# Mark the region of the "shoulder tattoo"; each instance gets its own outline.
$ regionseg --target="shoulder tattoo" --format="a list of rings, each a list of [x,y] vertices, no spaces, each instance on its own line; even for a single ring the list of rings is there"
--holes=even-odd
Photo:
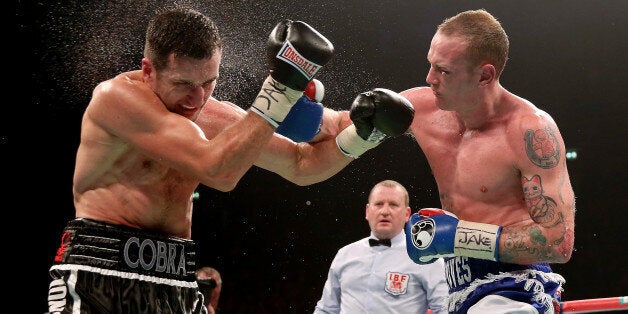
[[[531,129],[526,130],[524,138],[526,149],[526,153],[531,162],[540,167],[546,169],[553,168],[559,163],[560,155],[560,147],[557,139],[554,133],[549,126],[544,129],[531,130]]]

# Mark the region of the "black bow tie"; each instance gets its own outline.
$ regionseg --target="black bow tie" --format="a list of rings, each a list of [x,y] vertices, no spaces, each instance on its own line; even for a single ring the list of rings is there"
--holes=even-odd
[[[391,241],[392,240],[388,239],[379,240],[371,238],[369,240],[369,244],[371,247],[380,245],[384,245],[390,247],[391,247]]]

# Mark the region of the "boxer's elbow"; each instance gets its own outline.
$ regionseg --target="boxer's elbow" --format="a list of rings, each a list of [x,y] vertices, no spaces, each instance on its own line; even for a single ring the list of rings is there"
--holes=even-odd
[[[282,175],[285,179],[298,186],[307,186],[323,181],[323,179],[321,179],[316,176],[307,174],[308,173],[302,172],[293,172],[293,173]]]
[[[556,247],[555,253],[556,263],[566,263],[571,259],[574,247],[574,233],[573,229],[568,229],[562,238]]]
[[[568,229],[564,228],[562,232],[558,233],[551,233],[547,235],[547,251],[548,253],[546,262],[553,263],[557,263],[561,264],[566,263],[570,260],[573,252],[574,244],[573,229]]]
[[[216,184],[213,188],[222,192],[230,192],[234,190],[237,185],[237,181],[235,182],[225,182],[221,184],[217,185]]]
[[[342,166],[328,165],[323,166],[321,165],[306,165],[306,163],[301,163],[300,166],[290,170],[292,171],[282,176],[296,185],[301,186],[307,186],[322,182],[328,179],[337,173],[342,169]]]
[[[202,184],[206,186],[217,190],[221,192],[229,192],[233,190],[234,190],[237,185],[237,181],[235,182],[234,182],[227,180],[222,181],[218,180],[207,180],[202,182]]]
[[[235,189],[240,179],[242,178],[243,174],[238,173],[234,172],[225,171],[221,172],[213,172],[209,173],[206,177],[201,180],[202,184],[222,192],[229,192]]]
[[[563,264],[568,262],[571,258],[573,250],[572,248],[568,249],[564,246],[560,246],[558,250],[556,251],[554,259],[550,262],[556,263]]]
[[[322,181],[323,180],[312,178],[305,178],[301,177],[303,178],[298,178],[291,180],[295,185],[300,186],[308,186]]]

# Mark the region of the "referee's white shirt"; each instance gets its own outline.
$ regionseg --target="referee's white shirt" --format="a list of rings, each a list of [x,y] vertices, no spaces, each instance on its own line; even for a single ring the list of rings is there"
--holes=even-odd
[[[376,237],[372,234],[368,237],[345,246],[338,251],[330,267],[321,298],[316,305],[314,314],[333,313],[354,314],[363,313],[382,314],[394,313],[405,314],[416,313],[425,314],[428,308],[435,314],[448,313],[444,307],[444,300],[448,293],[443,259],[438,259],[434,263],[422,265],[414,263],[408,256],[406,251],[405,232],[403,231],[391,240],[391,247],[381,245],[371,247],[367,239]]]

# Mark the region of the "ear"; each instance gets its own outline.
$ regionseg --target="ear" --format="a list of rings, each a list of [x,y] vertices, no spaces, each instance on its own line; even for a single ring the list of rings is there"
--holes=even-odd
[[[479,82],[480,86],[484,86],[488,85],[495,80],[496,76],[496,71],[495,67],[491,64],[490,63],[486,63],[480,66],[481,72],[480,80]]]
[[[151,61],[147,58],[143,58],[141,62],[142,76],[142,77],[145,82],[149,82],[152,74],[153,76],[154,74],[154,68]]]

